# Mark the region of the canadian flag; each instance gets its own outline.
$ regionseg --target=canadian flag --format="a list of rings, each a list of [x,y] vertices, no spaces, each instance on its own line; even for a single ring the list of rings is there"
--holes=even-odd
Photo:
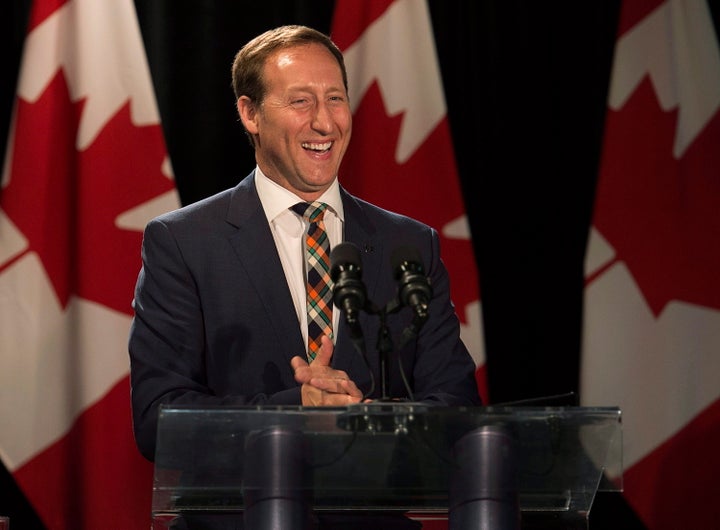
[[[720,528],[720,488],[720,272],[720,54],[710,11],[704,0],[623,2],[609,95],[604,146],[587,257],[581,385],[582,405],[620,405],[623,417],[624,495],[639,517],[651,529]]]
[[[179,206],[133,0],[35,0],[32,6],[19,77],[0,194],[0,323],[0,457],[48,530],[149,528],[152,490],[152,467],[137,451],[132,436],[129,394],[127,340],[132,314],[133,289],[139,269],[142,228],[152,216]]]
[[[340,169],[340,180],[347,189],[380,206],[414,217],[438,229],[441,239],[443,258],[451,277],[451,295],[461,322],[461,335],[477,365],[476,375],[483,400],[487,403],[487,392],[479,281],[447,116],[445,99],[429,12],[425,0],[337,0],[332,23],[332,38],[344,52],[349,81],[349,94],[353,115],[353,137]]]

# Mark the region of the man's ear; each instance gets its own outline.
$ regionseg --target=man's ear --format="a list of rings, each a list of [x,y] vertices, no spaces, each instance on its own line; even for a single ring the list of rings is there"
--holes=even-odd
[[[238,114],[244,127],[248,132],[249,134],[254,135],[258,133],[257,118],[257,110],[253,101],[248,96],[241,96],[236,103]]]

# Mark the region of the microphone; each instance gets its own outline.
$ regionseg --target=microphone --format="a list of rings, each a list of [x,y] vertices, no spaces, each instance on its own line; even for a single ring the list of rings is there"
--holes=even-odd
[[[330,275],[334,284],[333,291],[333,301],[336,307],[342,310],[347,324],[353,329],[357,329],[359,313],[365,307],[367,299],[366,288],[361,279],[362,268],[360,251],[356,245],[347,242],[336,245],[332,250],[330,256],[331,266]]]
[[[399,299],[401,304],[409,306],[414,311],[418,324],[423,324],[428,317],[428,306],[433,294],[429,279],[425,276],[420,253],[416,248],[408,246],[400,246],[391,254],[391,262],[394,272],[394,276],[399,284]]]

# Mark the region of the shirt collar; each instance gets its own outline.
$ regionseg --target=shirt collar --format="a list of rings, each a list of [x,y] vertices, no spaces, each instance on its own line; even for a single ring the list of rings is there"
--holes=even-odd
[[[277,216],[284,213],[293,205],[303,200],[292,192],[274,182],[265,175],[260,168],[256,166],[255,173],[255,183],[258,194],[267,218],[268,222],[272,222]],[[338,179],[336,177],[331,185],[317,200],[326,203],[333,212],[340,220],[344,221],[344,212],[339,187]]]

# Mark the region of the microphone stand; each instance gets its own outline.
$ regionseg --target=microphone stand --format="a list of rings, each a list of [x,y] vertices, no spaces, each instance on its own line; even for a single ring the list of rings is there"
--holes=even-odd
[[[370,315],[377,315],[380,321],[376,345],[378,355],[381,397],[375,400],[379,402],[392,402],[397,400],[389,394],[390,368],[390,356],[394,347],[393,339],[387,321],[387,316],[399,311],[403,305],[402,301],[397,297],[387,303],[385,307],[380,308],[367,299],[360,310]],[[365,343],[357,312],[351,312],[344,308],[345,320],[349,328],[351,339],[356,349],[362,356],[369,368],[369,363],[366,356]],[[427,312],[425,307],[422,311],[416,311],[411,322],[401,333],[399,349],[404,348],[410,341],[416,337],[427,319]],[[414,398],[400,363],[397,363],[411,402]]]
[[[389,394],[389,373],[390,367],[389,356],[393,349],[393,340],[387,322],[387,315],[397,312],[401,306],[399,300],[395,299],[386,304],[385,308],[372,312],[378,315],[380,322],[376,346],[378,352],[379,360],[381,397],[377,401],[392,401],[393,399]]]
[[[391,399],[388,394],[389,374],[389,355],[393,347],[392,339],[386,321],[387,312],[383,310],[379,313],[380,325],[377,341],[377,349],[379,356],[379,362],[381,394],[380,401],[390,401]]]
[[[366,288],[361,279],[361,258],[359,249],[353,243],[341,243],[335,247],[331,253],[331,278],[334,283],[333,290],[333,303],[343,311],[353,344],[370,370],[371,388],[364,396],[370,395],[374,390],[374,377],[367,358],[362,330],[358,318],[360,310],[372,315],[378,315],[380,320],[377,342],[380,382],[381,401],[394,401],[389,394],[389,356],[393,349],[393,341],[387,321],[387,316],[400,310],[403,305],[409,305],[414,313],[412,321],[402,333],[400,350],[416,337],[428,317],[427,307],[432,295],[429,279],[423,276],[419,251],[409,247],[402,247],[394,252],[391,260],[395,270],[395,278],[399,283],[398,295],[387,303],[384,308],[379,308],[367,298]],[[414,399],[413,394],[398,355],[398,367],[409,398]]]

